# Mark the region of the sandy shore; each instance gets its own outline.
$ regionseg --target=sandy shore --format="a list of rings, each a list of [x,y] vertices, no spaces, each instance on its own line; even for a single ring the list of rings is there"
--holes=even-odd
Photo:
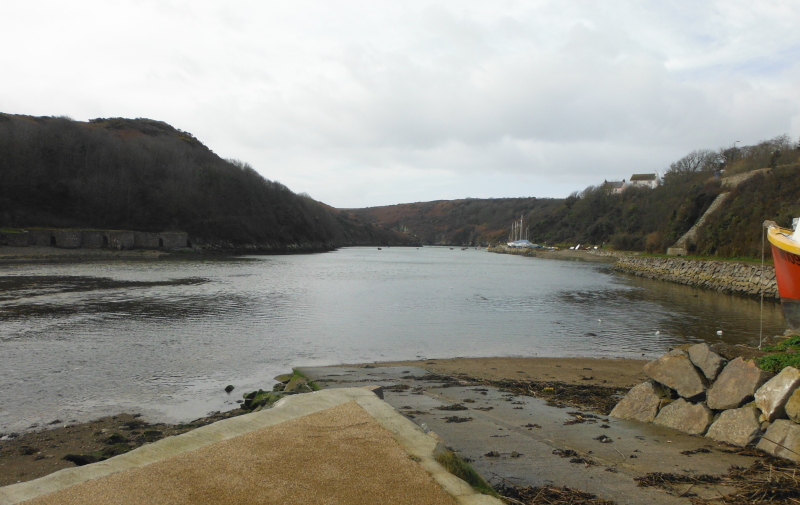
[[[183,425],[147,425],[127,413],[81,424],[53,426],[49,429],[17,435],[0,434],[0,486],[32,479],[75,465],[62,459],[66,454],[80,454],[95,453],[121,443],[131,449],[148,441],[184,432],[223,418],[244,413],[240,408],[229,412]],[[379,363],[359,366],[395,366],[399,365],[418,366],[432,372],[448,375],[461,374],[489,380],[518,379],[584,385],[597,385],[611,387],[631,387],[646,380],[641,371],[645,361],[623,359],[569,358],[456,358],[452,359]],[[108,440],[112,434],[118,434],[119,440]],[[264,388],[268,389],[272,386],[265,383]]]
[[[641,371],[647,360],[586,358],[509,358],[461,358],[395,362],[373,363],[372,366],[417,366],[433,372],[447,375],[462,374],[472,377],[491,380],[520,379],[582,385],[600,385],[610,387],[632,387],[648,379]]]
[[[138,259],[151,259],[169,255],[168,252],[157,250],[124,250],[120,251],[108,249],[66,249],[54,247],[40,246],[18,247],[0,246],[0,263],[29,262],[72,261],[95,260]]]

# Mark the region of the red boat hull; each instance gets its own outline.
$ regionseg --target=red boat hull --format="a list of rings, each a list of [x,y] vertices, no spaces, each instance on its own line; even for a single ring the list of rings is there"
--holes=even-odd
[[[800,330],[800,256],[776,246],[772,243],[772,250],[776,279],[781,300],[782,308],[787,326],[793,330]]]

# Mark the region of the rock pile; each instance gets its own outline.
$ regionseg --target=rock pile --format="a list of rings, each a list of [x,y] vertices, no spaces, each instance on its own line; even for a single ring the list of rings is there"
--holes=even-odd
[[[695,435],[704,435],[713,440],[743,447],[753,444],[758,448],[773,455],[800,461],[800,370],[787,366],[777,376],[762,370],[754,362],[738,358],[727,362],[706,344],[698,344],[684,349],[675,349],[645,365],[644,372],[651,380],[633,387],[609,414],[618,418],[649,422]]]

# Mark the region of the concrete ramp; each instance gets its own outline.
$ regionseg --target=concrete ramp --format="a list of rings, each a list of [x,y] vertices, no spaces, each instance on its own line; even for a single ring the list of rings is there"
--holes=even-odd
[[[475,493],[469,485],[450,474],[435,461],[437,442],[366,388],[351,388],[317,392],[287,397],[270,409],[218,422],[175,437],[171,437],[99,463],[60,471],[36,480],[0,488],[0,505],[64,505],[205,504],[301,504],[320,503],[343,504],[408,503],[427,505],[500,505],[499,500]]]

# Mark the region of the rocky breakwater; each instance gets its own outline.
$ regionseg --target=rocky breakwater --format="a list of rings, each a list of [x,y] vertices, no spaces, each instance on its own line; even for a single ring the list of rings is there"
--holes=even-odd
[[[761,296],[762,286],[765,298],[778,299],[774,268],[766,264],[763,268],[763,277],[761,265],[727,261],[711,261],[676,258],[665,258],[630,256],[620,256],[612,268],[617,271],[654,279],[669,281],[691,286],[750,296]]]
[[[800,462],[800,370],[789,366],[776,375],[760,369],[755,362],[737,358],[728,362],[706,344],[697,344],[684,349],[676,349],[645,365],[644,372],[650,380],[636,386],[615,406],[610,415],[619,418],[648,422],[741,447],[752,445],[770,454]]]

